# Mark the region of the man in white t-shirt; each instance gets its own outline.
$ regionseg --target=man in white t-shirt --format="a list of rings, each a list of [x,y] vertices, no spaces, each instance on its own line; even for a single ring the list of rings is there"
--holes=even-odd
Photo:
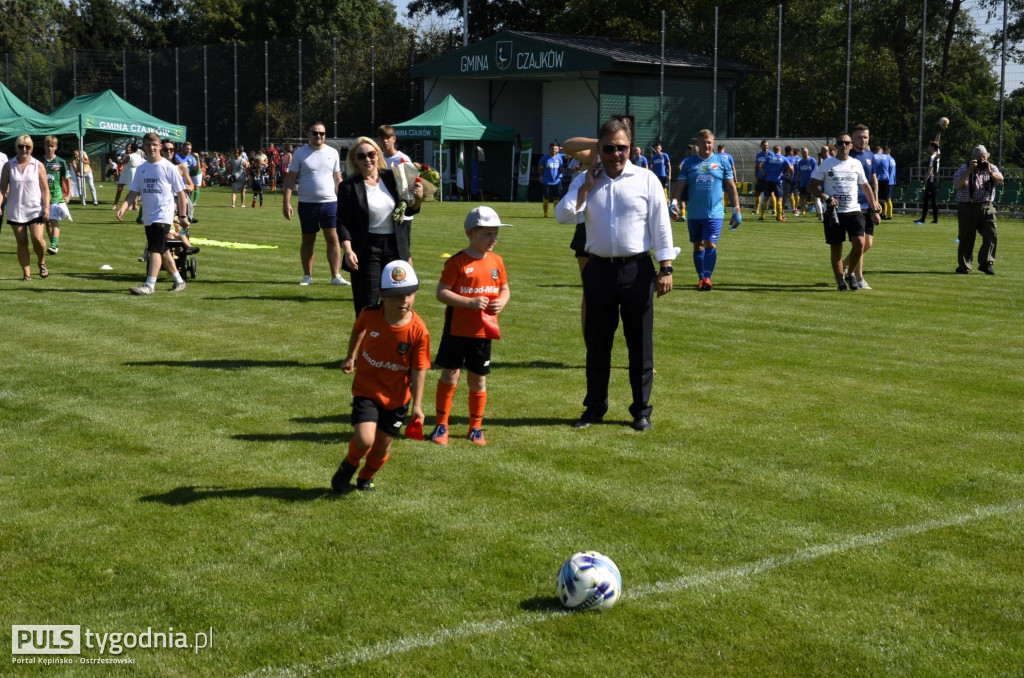
[[[385,162],[388,170],[402,162],[412,162],[412,159],[406,154],[398,150],[396,146],[396,133],[392,126],[385,124],[379,126],[377,132],[378,141],[383,152]]]
[[[290,221],[293,213],[291,198],[294,189],[298,194],[298,213],[302,235],[300,258],[304,274],[300,285],[305,286],[311,285],[316,234],[322,230],[327,248],[327,259],[332,276],[331,285],[346,285],[350,284],[340,275],[341,259],[341,247],[337,232],[337,193],[341,178],[340,156],[336,150],[326,144],[326,126],[320,121],[313,123],[308,129],[309,143],[293,152],[285,177],[283,210],[284,218]]]
[[[131,293],[137,295],[153,295],[161,264],[170,273],[174,281],[171,292],[180,292],[188,288],[177,268],[173,256],[167,253],[167,237],[175,217],[175,210],[177,206],[180,230],[187,231],[189,224],[187,213],[187,196],[181,174],[176,166],[161,156],[162,141],[159,135],[151,131],[142,138],[146,161],[136,169],[128,194],[116,214],[120,221],[129,206],[140,195],[148,249],[150,254],[145,284],[130,288]]]
[[[825,240],[831,247],[831,263],[838,291],[857,290],[860,286],[854,272],[863,254],[866,221],[858,199],[858,187],[862,190],[869,204],[877,204],[861,162],[850,157],[850,151],[853,142],[849,133],[843,132],[837,135],[836,156],[827,158],[813,171],[808,187],[810,196],[822,198],[826,206],[824,221]],[[842,266],[843,243],[848,235],[851,245],[848,268],[850,272],[844,277]]]

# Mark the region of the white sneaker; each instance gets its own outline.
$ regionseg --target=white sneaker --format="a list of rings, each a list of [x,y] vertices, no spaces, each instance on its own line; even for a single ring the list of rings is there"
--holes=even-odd
[[[330,285],[347,286],[351,284],[346,280],[339,274],[333,277],[331,281]]]
[[[858,286],[859,284],[859,289],[870,290],[872,289],[868,284],[863,278],[861,278],[857,280]]]
[[[305,275],[302,280],[299,284],[301,286],[307,286],[311,284],[312,282],[312,277],[309,275]]]

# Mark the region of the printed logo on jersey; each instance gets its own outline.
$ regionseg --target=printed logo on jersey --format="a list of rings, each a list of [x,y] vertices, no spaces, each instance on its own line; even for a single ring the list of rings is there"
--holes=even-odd
[[[380,336],[379,332],[375,331],[370,331],[370,333],[369,333],[372,338],[376,338]]]
[[[496,64],[499,70],[507,70],[511,64],[512,58],[512,49],[513,45],[512,41],[500,41],[496,43]]]
[[[391,273],[391,278],[393,282],[400,283],[404,281],[407,277],[407,272],[401,267],[395,267]]]
[[[495,269],[491,269],[491,277],[492,281],[497,282],[499,279],[499,273],[498,269],[494,268]]]
[[[474,267],[468,267],[464,270],[467,274],[471,274],[475,271]]]
[[[397,347],[397,351],[399,355],[405,355],[408,351],[411,345],[410,343],[406,342],[400,342]]]

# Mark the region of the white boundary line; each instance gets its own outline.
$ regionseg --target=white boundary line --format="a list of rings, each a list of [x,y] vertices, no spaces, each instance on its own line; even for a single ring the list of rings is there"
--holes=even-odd
[[[1024,503],[1015,502],[1006,504],[980,507],[966,513],[861,535],[857,535],[829,544],[825,544],[724,569],[691,575],[672,580],[638,586],[623,595],[623,601],[659,594],[672,593],[731,580],[746,578],[768,571],[858,549],[882,544],[907,537],[1023,511]],[[431,648],[461,639],[513,630],[559,618],[569,612],[553,610],[542,612],[528,612],[508,618],[462,624],[453,628],[384,641],[327,656],[318,662],[299,664],[288,667],[264,667],[247,674],[242,678],[249,678],[306,676],[373,661],[421,648]]]

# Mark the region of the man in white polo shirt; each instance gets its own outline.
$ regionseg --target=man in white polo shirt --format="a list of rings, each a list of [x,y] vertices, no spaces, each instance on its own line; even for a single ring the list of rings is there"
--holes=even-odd
[[[311,284],[316,234],[322,230],[327,248],[327,259],[332,276],[331,285],[346,285],[350,284],[340,275],[341,259],[341,247],[337,232],[336,218],[337,208],[337,192],[341,179],[340,157],[337,151],[326,144],[326,128],[323,122],[313,122],[308,131],[309,143],[294,152],[285,177],[283,215],[287,220],[291,220],[293,209],[291,203],[292,191],[298,189],[298,213],[302,235],[300,258],[304,274],[300,285],[306,286]]]

